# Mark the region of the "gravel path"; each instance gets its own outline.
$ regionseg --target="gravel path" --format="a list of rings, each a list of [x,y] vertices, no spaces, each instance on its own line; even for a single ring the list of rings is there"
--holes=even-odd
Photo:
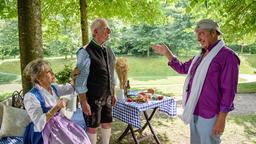
[[[235,98],[234,104],[235,106],[235,110],[230,113],[233,114],[250,114],[255,115],[256,113],[256,93],[252,93],[254,94],[238,94]]]
[[[3,84],[1,85],[0,86],[0,93],[11,93],[16,90],[20,91],[22,89],[22,85],[20,84]]]

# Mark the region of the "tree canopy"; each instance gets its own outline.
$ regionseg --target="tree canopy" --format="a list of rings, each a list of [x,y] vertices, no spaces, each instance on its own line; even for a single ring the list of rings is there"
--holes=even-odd
[[[232,43],[241,44],[250,44],[255,42],[256,32],[256,17],[255,19],[256,11],[256,1],[254,0],[191,0],[189,4],[189,8],[188,6],[186,11],[191,13],[195,16],[196,20],[207,17],[212,18],[220,22],[222,31],[224,32],[224,38],[228,41]]]
[[[255,34],[256,28],[254,14],[255,0],[190,0],[192,1],[184,0],[126,0],[82,0],[87,2],[87,14],[89,22],[95,18],[100,17],[107,18],[110,22],[113,29],[112,41],[110,43],[111,47],[116,48],[116,52],[125,53],[134,53],[138,54],[149,55],[149,48],[152,43],[164,42],[170,46],[175,50],[184,50],[192,45],[196,45],[193,33],[194,29],[195,23],[202,18],[211,18],[218,21],[224,34],[223,37],[228,44],[242,45],[245,50],[252,44],[255,44]],[[81,46],[81,40],[79,0],[64,0],[60,1],[52,0],[41,0],[43,47],[45,56],[49,55],[63,55],[74,54],[76,48]],[[0,0],[0,5],[1,31],[0,38],[1,44],[0,49],[2,53],[1,56],[3,59],[5,55],[14,56],[17,54],[17,22],[17,0]],[[252,47],[247,49],[251,51]]]
[[[256,30],[256,17],[255,19],[256,11],[256,0],[182,0],[183,2],[187,3],[186,12],[194,16],[191,20],[195,22],[202,18],[212,18],[216,20],[220,23],[222,31],[224,32],[224,37],[228,42],[235,43],[239,42],[239,44],[250,44],[255,42]],[[168,15],[164,9],[166,7],[178,4],[180,0],[87,0],[88,10],[88,19],[89,21],[97,17],[117,19],[134,24],[142,23],[145,24],[166,24],[170,21],[165,17]],[[63,0],[59,1],[53,0],[41,0],[43,34],[43,38],[51,37],[51,39],[56,36],[57,37],[62,33],[61,29],[65,24],[67,29],[74,31],[80,32],[80,21],[79,0]],[[0,0],[0,18],[3,19],[17,17],[17,0]]]
[[[189,46],[197,47],[195,41],[193,33],[195,23],[202,18],[211,18],[217,21],[221,25],[221,29],[224,34],[223,37],[228,44],[235,44],[236,49],[240,47],[242,52],[247,46],[251,52],[256,50],[255,46],[256,26],[256,20],[255,16],[256,0],[60,0],[28,0],[24,1],[20,0],[0,0],[0,42],[3,43],[0,47],[0,55],[3,59],[5,55],[14,56],[17,54],[17,42],[19,38],[20,53],[22,70],[28,62],[37,57],[41,57],[43,51],[45,55],[59,54],[63,55],[74,54],[75,49],[81,45],[81,41],[85,44],[88,40],[88,22],[98,17],[102,17],[108,19],[111,25],[115,30],[113,39],[110,43],[120,54],[130,54],[150,55],[150,46],[155,43],[164,42],[177,53],[182,51],[187,54]],[[19,37],[17,37],[17,29],[19,26]],[[19,24],[17,22],[19,17]]]

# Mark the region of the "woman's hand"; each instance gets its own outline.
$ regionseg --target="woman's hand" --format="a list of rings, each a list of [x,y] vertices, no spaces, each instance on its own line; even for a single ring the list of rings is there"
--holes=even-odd
[[[68,99],[62,98],[57,101],[57,105],[59,108],[63,108],[67,106],[68,102]]]
[[[46,114],[46,121],[48,122],[60,109],[66,107],[67,105],[68,99],[62,98],[58,100],[55,106],[50,109]]]

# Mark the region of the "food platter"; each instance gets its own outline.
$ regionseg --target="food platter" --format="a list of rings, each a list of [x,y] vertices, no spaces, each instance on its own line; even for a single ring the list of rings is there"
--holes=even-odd
[[[153,89],[149,89],[145,91],[139,91],[131,93],[129,93],[129,94],[126,101],[128,102],[132,102],[143,103],[150,101],[156,101],[161,100],[165,97],[164,96],[156,94],[155,95],[155,90]]]

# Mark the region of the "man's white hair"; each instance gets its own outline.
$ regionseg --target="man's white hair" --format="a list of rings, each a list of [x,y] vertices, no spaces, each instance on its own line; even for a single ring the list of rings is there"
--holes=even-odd
[[[94,30],[101,27],[103,24],[104,21],[107,25],[107,21],[105,19],[101,18],[98,18],[94,20],[91,25],[91,32],[93,36],[94,34]]]

